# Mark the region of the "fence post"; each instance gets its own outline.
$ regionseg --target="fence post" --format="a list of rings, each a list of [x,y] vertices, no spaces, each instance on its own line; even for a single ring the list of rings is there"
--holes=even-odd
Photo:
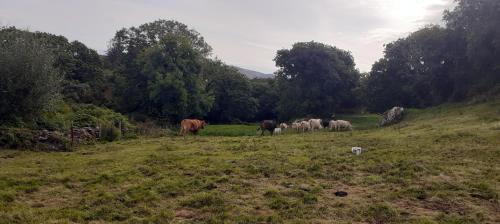
[[[70,124],[70,128],[71,144],[72,149],[74,146],[74,132],[73,127],[73,123],[71,120]]]
[[[123,134],[122,129],[122,121],[120,118],[119,122],[119,126],[120,134],[119,139],[121,140]]]

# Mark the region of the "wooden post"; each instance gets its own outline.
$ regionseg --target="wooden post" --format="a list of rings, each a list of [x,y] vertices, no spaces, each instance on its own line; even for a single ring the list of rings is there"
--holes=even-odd
[[[73,122],[70,122],[70,129],[71,143],[71,147],[74,147],[74,133],[73,126]]]
[[[119,126],[120,134],[119,139],[121,139],[123,134],[122,131],[122,121],[120,118],[119,122]]]

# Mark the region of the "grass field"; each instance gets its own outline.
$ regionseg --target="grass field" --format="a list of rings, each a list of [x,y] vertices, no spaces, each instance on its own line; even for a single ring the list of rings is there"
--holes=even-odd
[[[423,110],[411,110],[402,123],[388,128],[375,128],[369,118],[360,118],[365,126],[360,126],[352,132],[322,132],[299,134],[289,133],[279,136],[255,136],[255,126],[210,126],[201,133],[206,136],[168,137],[152,139],[140,139],[82,147],[72,152],[55,152],[49,153],[7,150],[0,151],[0,223],[273,223],[500,223],[499,185],[500,181],[500,102],[471,105],[449,105]],[[365,150],[358,157],[349,152],[352,146],[361,146]],[[339,190],[347,192],[347,197],[336,197],[334,193]],[[238,131],[239,137],[219,136]]]
[[[256,130],[260,125],[256,123],[257,124],[237,125],[207,125],[203,131],[198,135],[205,136],[258,136],[262,133]],[[338,119],[349,120],[352,124],[355,130],[363,130],[377,127],[379,118],[379,116],[371,114],[365,115],[338,115]],[[283,134],[296,134],[296,131],[289,129],[283,131]],[[265,135],[269,135],[269,132],[265,132]],[[326,129],[321,131],[327,131]]]

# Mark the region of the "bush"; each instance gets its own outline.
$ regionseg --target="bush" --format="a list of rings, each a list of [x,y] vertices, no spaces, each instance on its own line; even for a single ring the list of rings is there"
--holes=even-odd
[[[26,149],[46,151],[68,151],[70,148],[70,142],[68,138],[61,133],[56,131],[55,132],[31,130],[27,129],[9,129],[0,129],[0,148],[19,149]]]
[[[103,125],[105,126],[101,126],[101,139],[106,141],[111,142],[117,140],[121,138],[121,131],[117,128],[112,125]]]

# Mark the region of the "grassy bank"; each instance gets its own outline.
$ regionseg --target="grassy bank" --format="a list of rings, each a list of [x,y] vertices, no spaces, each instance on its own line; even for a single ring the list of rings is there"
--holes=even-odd
[[[366,128],[358,128],[351,132],[321,132],[300,134],[290,133],[279,136],[254,137],[256,126],[209,126],[201,132],[203,136],[169,137],[153,139],[140,139],[83,147],[73,152],[58,152],[46,153],[8,150],[0,151],[0,223],[38,223],[42,221],[60,223],[200,223],[375,223],[500,223],[499,187],[500,183],[500,102],[473,105],[449,105],[423,110],[410,110],[406,120],[395,126],[384,128],[370,128],[365,120]],[[359,157],[350,153],[351,146],[361,146],[365,150]],[[347,197],[336,197],[334,193],[339,190],[347,192]],[[238,137],[225,137],[234,131],[238,130]]]

